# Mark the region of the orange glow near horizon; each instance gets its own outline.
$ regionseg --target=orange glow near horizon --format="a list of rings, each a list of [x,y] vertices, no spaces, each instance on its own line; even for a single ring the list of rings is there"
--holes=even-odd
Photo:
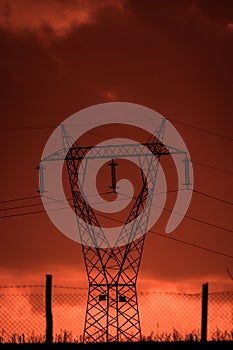
[[[164,340],[170,335],[170,340],[175,340],[171,337],[176,333],[178,337],[184,339],[191,334],[200,338],[201,318],[201,293],[183,293],[159,292],[154,290],[144,291],[138,290],[138,297],[142,334],[145,337],[151,337],[158,340]],[[45,329],[44,293],[42,287],[27,288],[17,288],[5,289],[1,296],[1,323],[2,335],[5,341],[15,334],[18,337],[24,333],[25,339],[44,339]],[[72,339],[81,340],[84,323],[87,294],[87,290],[67,288],[65,287],[57,287],[53,288],[52,306],[53,318],[53,329],[54,339],[58,340],[58,337],[66,332]],[[214,337],[217,330],[223,333],[227,331],[229,337],[232,330],[232,310],[233,293],[220,292],[216,293],[210,293],[208,332],[208,339]]]

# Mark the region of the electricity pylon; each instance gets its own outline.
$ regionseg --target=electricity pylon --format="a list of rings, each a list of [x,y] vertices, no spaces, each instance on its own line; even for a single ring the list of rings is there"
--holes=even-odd
[[[155,135],[143,144],[98,145],[94,147],[90,146],[83,147],[73,141],[64,126],[62,125],[63,149],[47,157],[46,161],[64,159],[64,153],[68,173],[74,208],[76,216],[82,219],[77,221],[89,286],[83,337],[84,342],[114,342],[122,340],[127,341],[141,341],[141,332],[136,285],[143,249],[154,191],[159,163],[161,156],[173,154],[185,153],[173,147],[166,146],[160,141],[163,137],[165,125],[165,119],[163,119]],[[110,245],[99,222],[96,214],[83,195],[82,188],[85,178],[87,163],[93,159],[102,159],[111,160],[112,178],[112,190],[116,192],[116,159],[137,157],[141,170],[141,185],[137,195],[132,200],[132,207],[123,225],[118,238],[113,246]],[[78,180],[81,172],[82,181]]]

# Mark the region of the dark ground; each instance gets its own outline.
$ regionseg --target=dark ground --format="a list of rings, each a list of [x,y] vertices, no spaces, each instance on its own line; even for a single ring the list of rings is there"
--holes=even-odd
[[[73,350],[115,350],[119,349],[124,350],[150,350],[154,349],[163,350],[198,350],[202,349],[207,350],[233,350],[233,341],[217,341],[215,342],[210,342],[203,344],[196,342],[151,342],[129,343],[114,343],[108,344],[104,343],[90,344],[59,343],[48,345],[50,344],[0,344],[0,349],[7,350],[45,350],[49,349],[56,350],[62,350],[66,349]]]

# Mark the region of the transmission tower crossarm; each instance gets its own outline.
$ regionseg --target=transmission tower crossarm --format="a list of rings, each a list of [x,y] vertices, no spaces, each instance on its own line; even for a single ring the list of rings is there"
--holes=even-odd
[[[66,156],[66,150],[63,148],[61,148],[61,149],[46,156],[41,159],[41,163],[51,161],[64,161]]]

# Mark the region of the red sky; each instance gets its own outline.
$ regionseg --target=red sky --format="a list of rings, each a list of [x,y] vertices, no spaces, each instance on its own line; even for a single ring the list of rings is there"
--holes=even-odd
[[[109,101],[125,101],[147,106],[162,114],[172,122],[184,139],[192,157],[195,177],[195,189],[226,201],[232,202],[232,71],[233,7],[231,1],[172,1],[106,0],[101,2],[72,0],[64,1],[49,1],[3,0],[0,4],[0,40],[1,50],[0,63],[1,85],[1,201],[37,195],[38,175],[35,169],[39,162],[45,144],[53,129],[47,126],[59,124],[70,115],[88,106]],[[45,213],[4,218],[2,216],[41,210],[41,206],[1,211],[0,262],[1,284],[24,282],[28,283],[42,281],[45,273],[52,273],[60,283],[79,285],[85,276],[80,246],[68,239],[55,228]],[[151,288],[152,283],[155,288],[174,290],[199,288],[202,282],[210,281],[218,289],[230,289],[232,282],[226,272],[226,268],[233,272],[233,259],[195,248],[148,233],[146,240],[139,280],[142,289]],[[185,218],[178,228],[172,233],[173,237],[228,254],[233,256],[233,233]],[[188,215],[194,218],[232,230],[231,205],[199,194],[194,193]],[[1,210],[20,205],[40,204],[40,198],[22,201],[1,203]],[[153,229],[162,233],[159,226]]]

